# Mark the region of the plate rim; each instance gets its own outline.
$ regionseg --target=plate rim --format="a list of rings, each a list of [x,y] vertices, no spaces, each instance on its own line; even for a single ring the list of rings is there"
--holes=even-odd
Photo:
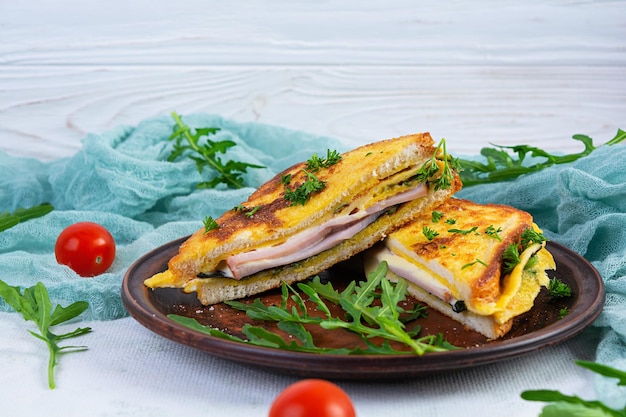
[[[536,331],[506,340],[496,341],[477,347],[451,351],[427,353],[421,356],[412,354],[402,355],[381,355],[363,354],[355,355],[306,353],[289,351],[267,347],[249,345],[212,336],[186,327],[169,319],[148,300],[149,289],[142,284],[147,277],[139,276],[138,271],[161,253],[176,250],[189,236],[184,236],[155,248],[136,260],[128,269],[122,281],[121,294],[123,304],[131,316],[149,330],[163,337],[222,358],[258,368],[304,377],[322,377],[332,379],[383,379],[420,376],[478,366],[496,362],[563,342],[575,336],[592,324],[602,311],[605,299],[605,292],[602,278],[594,266],[582,256],[561,244],[551,241],[546,244],[558,263],[567,261],[581,271],[585,268],[584,280],[574,279],[580,290],[574,305],[569,314],[557,322]]]

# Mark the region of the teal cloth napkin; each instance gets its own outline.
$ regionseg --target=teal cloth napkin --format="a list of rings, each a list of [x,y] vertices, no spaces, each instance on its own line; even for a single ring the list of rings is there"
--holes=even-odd
[[[626,145],[602,146],[588,156],[570,164],[558,165],[530,175],[523,176],[511,182],[470,187],[460,191],[457,196],[481,203],[498,203],[510,205],[531,213],[546,237],[573,250],[591,262],[602,276],[607,295],[604,310],[594,324],[604,333],[597,351],[597,361],[626,371]],[[621,408],[626,405],[626,389],[617,387],[615,379],[596,377],[596,392],[608,403]]]
[[[240,203],[258,186],[293,163],[307,159],[315,152],[321,155],[328,149],[346,150],[340,142],[333,139],[256,123],[238,123],[215,115],[193,114],[183,118],[192,127],[221,127],[217,140],[230,139],[238,143],[228,154],[228,158],[265,166],[265,169],[251,169],[245,177],[248,188],[237,190],[216,189],[200,190],[194,186],[204,178],[197,172],[194,161],[166,162],[173,143],[167,141],[175,123],[169,115],[148,119],[135,127],[123,126],[104,133],[87,135],[79,152],[74,156],[46,163],[32,159],[11,157],[0,152],[0,212],[35,205],[45,201],[52,203],[56,209],[44,217],[31,220],[0,233],[0,278],[12,285],[30,286],[41,280],[48,288],[53,302],[65,305],[77,300],[87,300],[91,305],[84,318],[88,320],[108,320],[126,316],[120,297],[120,285],[127,268],[148,251],[179,237],[187,235],[202,227],[201,220],[208,216],[216,217]],[[570,164],[557,166],[502,184],[484,185],[463,189],[457,196],[483,203],[494,202],[511,205],[531,213],[548,238],[564,245],[586,257],[602,274],[607,294],[606,307],[594,326],[604,333],[597,354],[599,362],[626,370],[626,168],[626,145],[599,148],[589,156]],[[117,243],[118,253],[115,261],[108,273],[92,278],[80,278],[68,268],[57,264],[54,255],[54,243],[62,228],[79,221],[94,221],[110,229]],[[599,377],[596,384],[600,396],[606,401],[624,404],[624,389],[617,389],[614,381]],[[0,310],[8,311],[9,307],[0,300]]]
[[[233,140],[236,144],[222,158],[262,165],[263,169],[249,169],[243,178],[250,187],[234,190],[220,186],[215,189],[197,189],[196,184],[210,178],[208,170],[202,175],[197,171],[195,162],[188,158],[168,163],[167,158],[173,147],[173,142],[167,140],[173,131],[174,119],[169,116],[151,118],[134,127],[122,126],[100,134],[89,134],[84,138],[82,149],[74,156],[46,163],[28,158],[16,158],[0,152],[0,213],[49,201],[56,209],[45,216],[27,221],[0,233],[0,278],[11,285],[31,286],[40,281],[46,284],[53,302],[65,305],[78,300],[89,301],[90,307],[83,317],[87,320],[104,320],[120,318],[127,315],[120,298],[120,289],[124,274],[131,264],[152,249],[198,230],[206,216],[216,217],[244,201],[254,189],[294,163],[309,159],[313,153],[325,156],[327,149],[346,150],[340,142],[334,139],[257,123],[238,123],[215,115],[194,114],[183,117],[184,122],[194,128],[217,127],[221,129],[211,140]],[[101,224],[111,232],[117,243],[116,259],[108,272],[93,278],[81,278],[67,267],[57,264],[53,249],[57,236],[64,228],[79,221],[91,221]],[[11,311],[10,307],[0,298],[0,311]]]

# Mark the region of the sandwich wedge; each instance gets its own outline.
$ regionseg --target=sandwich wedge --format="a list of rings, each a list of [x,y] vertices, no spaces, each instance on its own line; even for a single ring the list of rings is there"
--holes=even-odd
[[[246,202],[226,212],[205,228],[197,231],[180,246],[178,254],[168,261],[168,269],[147,279],[144,284],[150,288],[173,287],[188,292],[196,292],[202,304],[207,305],[257,294],[280,286],[282,282],[292,283],[306,279],[370,247],[423,211],[429,211],[461,188],[461,182],[454,168],[454,160],[445,152],[445,140],[436,147],[428,132],[390,139],[366,145],[340,155],[329,150],[325,159],[314,155],[310,160],[293,165],[257,189]]]
[[[422,302],[490,339],[496,339],[506,334],[511,328],[515,317],[531,309],[541,287],[548,285],[549,281],[546,271],[555,268],[555,263],[550,253],[545,249],[546,241],[529,213],[508,206],[493,204],[482,205],[466,200],[450,198],[433,210],[421,213],[410,222],[390,234],[385,241],[369,250],[364,258],[366,272],[375,269],[380,262],[386,261],[388,265],[388,279],[395,282],[401,279],[407,279],[409,293]]]

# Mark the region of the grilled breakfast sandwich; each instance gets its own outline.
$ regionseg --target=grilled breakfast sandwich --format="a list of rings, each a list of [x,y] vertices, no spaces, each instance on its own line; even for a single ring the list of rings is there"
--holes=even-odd
[[[462,199],[450,198],[434,210],[421,212],[417,217],[399,229],[389,234],[385,241],[366,252],[365,261],[366,272],[374,270],[382,260],[388,263],[388,279],[395,282],[400,279],[407,279],[409,293],[429,306],[491,339],[495,339],[504,335],[511,329],[513,318],[531,309],[541,287],[550,283],[545,270],[556,269],[552,255],[545,249],[545,239],[534,223],[530,214],[509,206],[491,204],[483,205]]]
[[[315,155],[309,160],[290,167],[257,189],[247,201],[225,213],[196,232],[181,245],[178,253],[169,261],[167,270],[146,280],[145,285],[150,288],[169,287],[180,288],[186,292],[196,292],[200,301],[206,305],[256,294],[280,286],[282,282],[292,283],[306,279],[374,245],[391,232],[422,212],[428,212],[461,188],[461,182],[454,168],[454,160],[446,154],[444,140],[436,147],[428,132],[386,140],[366,145],[340,155],[329,151],[325,159]]]

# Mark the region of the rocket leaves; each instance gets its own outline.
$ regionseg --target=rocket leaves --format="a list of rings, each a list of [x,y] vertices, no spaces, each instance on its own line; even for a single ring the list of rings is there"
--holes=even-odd
[[[12,213],[7,211],[0,213],[0,232],[10,228],[20,223],[34,218],[43,216],[54,210],[53,206],[47,203],[44,203],[36,206],[24,208],[18,208],[14,211]]]
[[[536,172],[556,164],[569,163],[588,155],[597,148],[593,143],[593,139],[586,135],[576,134],[572,139],[582,142],[585,149],[578,153],[563,155],[555,155],[537,147],[526,145],[507,146],[493,145],[493,147],[483,147],[479,153],[487,160],[483,162],[458,158],[457,161],[461,168],[460,174],[464,188],[480,184],[511,180],[525,174]],[[626,131],[618,129],[616,135],[603,145],[610,146],[626,141]],[[528,163],[532,157],[532,162]]]
[[[198,331],[214,336],[255,345],[302,352],[345,354],[407,354],[407,351],[396,349],[389,344],[393,341],[408,346],[413,353],[420,355],[428,352],[447,351],[455,348],[439,335],[419,336],[420,326],[407,330],[406,323],[426,313],[425,308],[419,304],[412,310],[406,310],[398,304],[405,299],[407,292],[407,282],[403,280],[394,285],[386,279],[387,263],[383,261],[376,270],[368,275],[367,280],[359,282],[353,281],[342,291],[335,289],[331,283],[322,283],[318,276],[310,281],[296,284],[299,291],[286,284],[282,284],[280,305],[265,305],[257,298],[251,304],[237,301],[226,301],[229,306],[245,312],[252,319],[276,322],[278,328],[291,336],[289,343],[279,335],[259,326],[247,324],[243,326],[242,331],[247,340],[201,324],[194,319],[177,315],[168,315],[170,319]],[[306,329],[304,325],[317,325],[326,330],[343,329],[358,334],[366,347],[323,348],[316,346],[310,332]],[[332,316],[328,303],[340,305],[345,317]],[[311,315],[306,302],[313,303],[314,307],[321,315]],[[373,337],[383,341],[379,345],[374,342]]]
[[[49,350],[48,375],[48,384],[51,389],[55,388],[54,375],[54,368],[57,363],[58,356],[63,353],[86,350],[86,346],[60,346],[58,342],[82,335],[90,332],[91,328],[81,328],[62,334],[52,333],[51,327],[64,323],[82,314],[88,307],[88,303],[84,301],[77,301],[66,307],[57,305],[53,308],[48,292],[45,286],[40,282],[33,286],[25,289],[22,293],[19,287],[10,286],[0,279],[0,297],[17,312],[21,314],[26,321],[33,321],[39,329],[39,333],[28,330],[35,337],[45,342]]]
[[[584,400],[577,396],[570,396],[554,390],[530,390],[522,392],[521,397],[528,401],[534,401],[551,402],[552,404],[545,406],[539,417],[546,417],[570,415],[596,417],[626,417],[626,408],[620,409],[612,409],[605,404],[599,401],[590,401]],[[605,377],[617,379],[617,386],[626,386],[626,372],[598,363],[583,361],[575,361],[576,364]]]
[[[225,154],[229,148],[236,146],[235,142],[229,140],[213,141],[207,138],[217,133],[220,129],[211,127],[193,129],[185,124],[177,113],[171,113],[177,125],[169,139],[174,141],[174,148],[168,158],[170,162],[174,161],[186,155],[195,161],[198,172],[202,173],[205,167],[214,170],[217,174],[213,179],[199,183],[197,188],[215,188],[220,182],[230,188],[239,189],[245,186],[242,175],[247,172],[247,168],[265,168],[262,166],[238,161],[230,160],[223,162],[219,154]]]

